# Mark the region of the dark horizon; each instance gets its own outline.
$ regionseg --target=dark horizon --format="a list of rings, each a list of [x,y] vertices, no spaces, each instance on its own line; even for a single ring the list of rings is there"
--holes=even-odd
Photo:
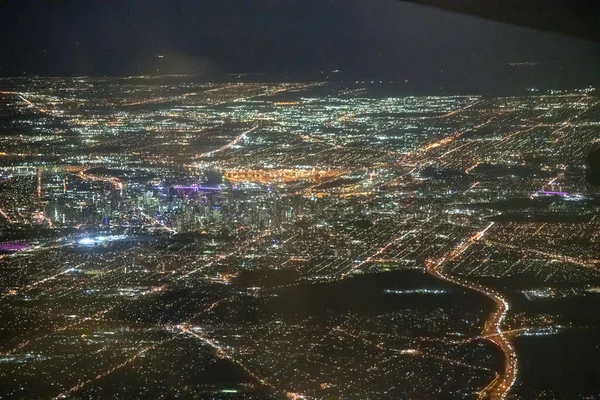
[[[580,39],[513,26],[393,0],[378,0],[371,2],[352,0],[334,2],[261,0],[250,3],[236,0],[216,3],[189,1],[148,3],[136,0],[108,6],[99,2],[25,2],[5,1],[1,6],[0,25],[5,38],[5,51],[0,54],[0,76],[86,76],[193,75],[214,80],[232,74],[246,74],[267,80],[371,80],[408,81],[427,88],[509,86],[514,85],[514,90],[540,82],[555,83],[555,88],[584,87],[599,84],[600,44]]]

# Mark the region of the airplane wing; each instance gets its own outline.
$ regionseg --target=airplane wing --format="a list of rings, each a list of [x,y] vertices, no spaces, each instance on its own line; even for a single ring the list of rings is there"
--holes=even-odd
[[[431,6],[443,9],[525,27],[565,34],[594,41],[600,41],[600,0],[399,0],[407,2]]]

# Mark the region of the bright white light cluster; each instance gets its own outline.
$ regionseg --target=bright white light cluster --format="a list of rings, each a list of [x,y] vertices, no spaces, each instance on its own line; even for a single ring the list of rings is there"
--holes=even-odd
[[[121,240],[125,238],[127,236],[123,235],[111,235],[107,236],[87,237],[78,240],[77,243],[81,245],[85,245],[86,246],[99,244],[117,240]]]

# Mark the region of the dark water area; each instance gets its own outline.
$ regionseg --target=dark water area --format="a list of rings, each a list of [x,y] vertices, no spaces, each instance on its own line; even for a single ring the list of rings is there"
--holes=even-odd
[[[515,301],[511,301],[515,312],[525,312],[529,315],[548,315],[552,316],[554,323],[562,326],[579,327],[584,327],[600,329],[600,316],[597,311],[600,309],[600,295],[596,294],[590,295],[579,295],[570,297],[532,300],[528,300],[523,296],[514,294]]]
[[[362,275],[334,282],[300,285],[280,290],[279,300],[273,304],[274,311],[318,314],[323,312],[330,311],[341,313],[348,311],[354,311],[366,314],[379,314],[394,310],[407,308],[428,309],[449,306],[484,313],[493,311],[493,305],[484,297],[476,293],[465,291],[461,288],[441,281],[417,271],[396,271],[387,273]],[[386,290],[417,290],[420,289],[447,291],[443,294],[423,294],[419,293],[395,294],[386,293]]]
[[[235,280],[233,289],[240,288],[261,287],[257,292],[231,304],[230,310],[235,308],[236,312],[224,317],[230,321],[243,324],[262,323],[270,321],[281,321],[292,324],[299,323],[309,319],[316,324],[342,323],[350,315],[360,320],[402,314],[406,319],[394,326],[405,331],[425,335],[444,335],[448,332],[459,331],[467,335],[477,335],[494,306],[490,300],[476,292],[466,291],[459,287],[438,280],[419,271],[404,270],[377,274],[358,275],[350,278],[329,282],[314,282],[303,280],[297,280],[297,271],[255,271],[244,274],[242,279]],[[429,332],[425,320],[432,315],[436,315],[439,320],[435,332]]]
[[[551,325],[567,327],[551,335],[533,335],[515,337],[514,342],[519,362],[519,379],[514,391],[515,398],[525,399],[571,400],[600,398],[600,316],[597,312],[600,308],[600,294],[588,293],[578,287],[573,291],[573,284],[568,282],[551,285],[560,294],[553,298],[540,298],[529,300],[521,291],[540,287],[539,279],[525,277],[517,281],[508,279],[496,280],[480,280],[484,284],[499,290],[507,296],[512,306],[512,315],[521,314],[529,317],[544,316],[551,318]]]
[[[524,399],[558,399],[562,400],[591,399],[596,399],[600,397],[600,362],[600,330],[575,330],[551,336],[532,336],[520,337],[515,340],[516,351],[519,356],[520,379],[515,391],[516,397]]]

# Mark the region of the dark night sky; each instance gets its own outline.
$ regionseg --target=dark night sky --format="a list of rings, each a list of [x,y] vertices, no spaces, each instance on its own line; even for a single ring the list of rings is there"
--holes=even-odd
[[[154,73],[188,73],[214,75],[228,73],[259,73],[272,78],[319,78],[321,70],[341,69],[343,78],[417,80],[440,83],[451,81],[476,81],[544,79],[558,85],[595,85],[600,79],[600,44],[563,36],[535,31],[459,15],[393,0],[140,0],[125,1],[73,0],[69,2],[34,0],[6,0],[0,7],[0,26],[4,40],[0,57],[0,75],[124,75]],[[507,65],[516,62],[543,62],[537,67],[517,67]]]

